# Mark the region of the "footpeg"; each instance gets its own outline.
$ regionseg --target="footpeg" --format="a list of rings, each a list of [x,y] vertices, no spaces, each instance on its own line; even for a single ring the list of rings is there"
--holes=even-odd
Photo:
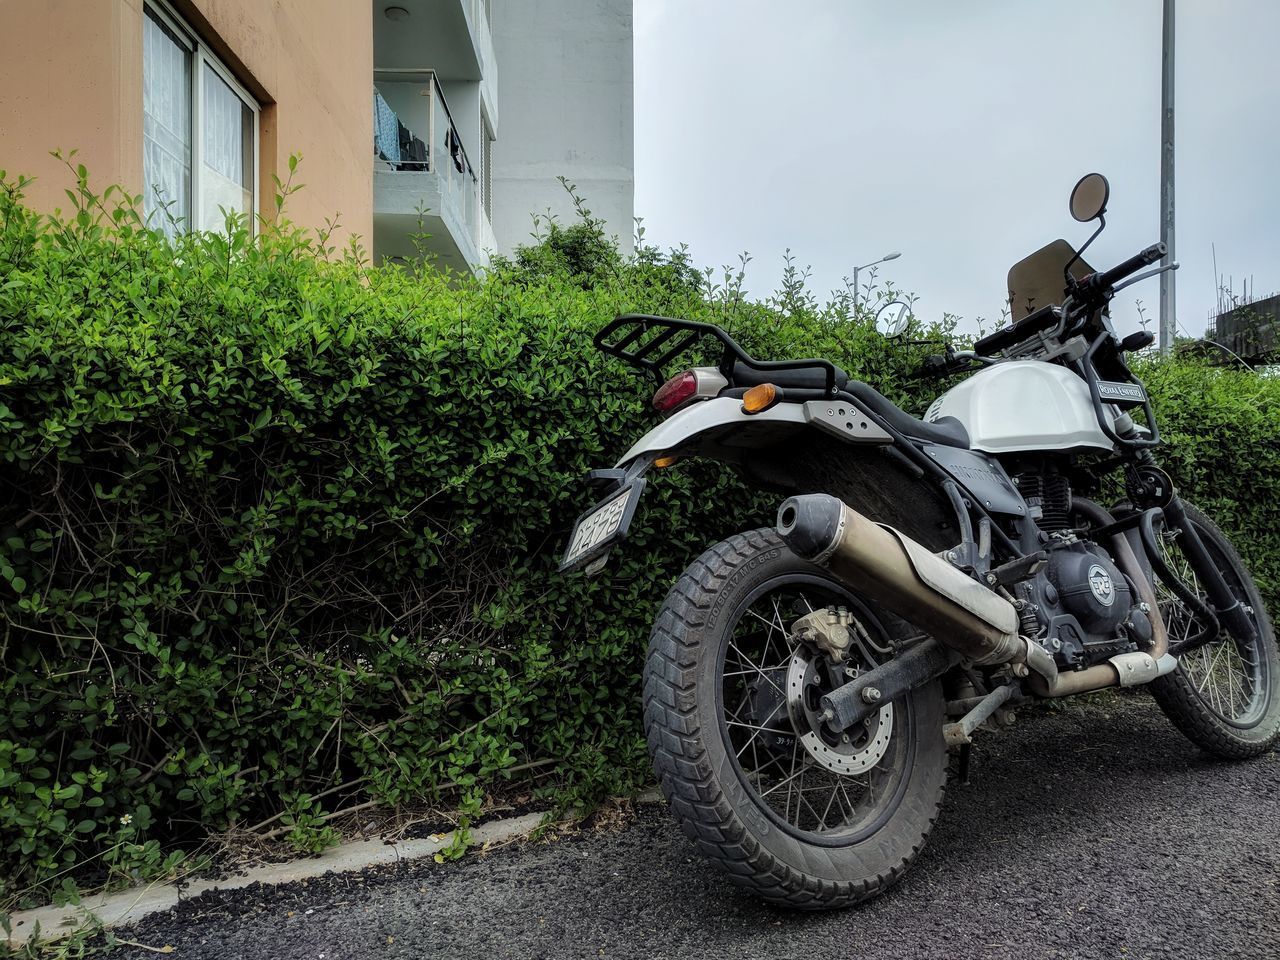
[[[1048,561],[1048,555],[1044,550],[1036,553],[1027,555],[1008,562],[993,569],[986,576],[987,583],[993,587],[998,585],[1007,587],[1032,578],[1044,568]]]

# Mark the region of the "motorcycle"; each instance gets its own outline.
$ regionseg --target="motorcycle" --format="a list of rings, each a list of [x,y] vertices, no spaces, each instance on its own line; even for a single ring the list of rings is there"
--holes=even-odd
[[[1146,686],[1173,724],[1205,752],[1241,760],[1269,750],[1280,735],[1280,661],[1271,624],[1254,581],[1229,540],[1208,516],[1181,498],[1154,456],[1161,440],[1149,397],[1125,357],[1153,342],[1145,330],[1120,339],[1111,325],[1108,302],[1126,286],[1175,267],[1159,242],[1110,270],[1095,272],[1081,256],[1103,229],[1110,186],[1100,173],[1081,178],[1069,198],[1073,219],[1098,225],[1081,249],[1055,240],[1009,270],[1011,322],[972,346],[929,358],[924,375],[971,374],[937,398],[919,420],[826,360],[757,361],[716,325],[632,313],[613,320],[595,338],[596,346],[662,382],[652,403],[665,418],[612,467],[587,474],[600,499],[575,525],[560,569],[596,573],[625,536],[652,469],[698,455],[734,466],[755,486],[785,492],[774,526],[735,535],[705,551],[674,584],[653,626],[644,672],[644,723],[655,774],[682,832],[734,883],[766,900],[810,910],[842,907],[879,894],[905,875],[938,817],[952,749],[964,768],[975,732],[1008,725],[1015,705],[1117,687]],[[670,361],[706,341],[720,349],[720,363],[665,376]],[[1127,494],[1108,508],[1086,497],[1115,475]],[[901,337],[909,317],[900,303],[877,321],[886,335]]]

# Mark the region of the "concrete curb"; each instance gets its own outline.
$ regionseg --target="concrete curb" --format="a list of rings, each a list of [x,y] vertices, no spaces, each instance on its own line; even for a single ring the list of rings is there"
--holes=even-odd
[[[439,839],[414,839],[392,844],[376,839],[339,844],[316,857],[249,868],[243,875],[224,879],[193,881],[181,890],[169,882],[84,899],[79,905],[63,907],[49,906],[13,913],[9,946],[21,946],[32,938],[38,923],[42,940],[60,938],[68,935],[94,917],[107,928],[134,923],[151,914],[168,910],[180,902],[214,889],[231,890],[258,884],[283,884],[320,876],[326,873],[356,871],[369,867],[430,857],[444,849],[453,837],[451,833]],[[530,834],[542,821],[544,814],[533,813],[518,817],[490,822],[472,830],[473,841],[478,844],[511,840]]]
[[[79,906],[48,906],[12,913],[8,947],[17,949],[31,940],[38,924],[42,943],[68,936],[95,917],[106,928],[135,923],[149,915],[171,909],[181,901],[214,889],[233,890],[256,884],[273,885],[290,883],[334,872],[354,872],[372,866],[412,861],[435,855],[453,840],[450,832],[439,839],[423,838],[390,843],[375,839],[340,844],[316,857],[249,868],[243,875],[219,880],[194,880],[181,890],[171,883],[159,883],[83,899]],[[489,822],[470,830],[474,845],[505,842],[529,835],[543,820],[546,813],[531,813],[522,816]],[[651,787],[636,796],[637,803],[661,802],[662,797],[657,787]]]

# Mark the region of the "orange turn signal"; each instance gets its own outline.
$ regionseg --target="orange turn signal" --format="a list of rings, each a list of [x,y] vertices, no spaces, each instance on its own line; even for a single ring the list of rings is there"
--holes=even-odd
[[[781,397],[779,389],[771,383],[762,383],[747,389],[743,395],[741,409],[744,414],[755,414],[765,411],[775,404]]]
[[[671,466],[679,460],[679,457],[675,456],[663,456],[656,459],[653,464],[655,468],[666,468]]]

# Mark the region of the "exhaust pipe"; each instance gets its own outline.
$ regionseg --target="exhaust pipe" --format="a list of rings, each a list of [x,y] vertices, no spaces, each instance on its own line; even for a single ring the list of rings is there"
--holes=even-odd
[[[917,542],[895,530],[877,524],[830,495],[812,494],[788,498],[779,508],[776,530],[797,556],[828,567],[838,577],[884,607],[930,633],[937,642],[980,666],[1022,662],[1050,683],[1057,681],[1058,671],[1052,656],[1036,643],[1018,635],[1019,620],[1013,604],[973,580]],[[887,687],[894,696],[906,691],[898,675],[904,665],[899,657],[824,696],[821,701],[828,724],[841,731],[869,714]],[[928,660],[934,667],[909,685],[914,686],[944,672],[951,662],[932,653]]]
[[[1150,607],[1154,641],[1149,651],[1123,654],[1083,671],[1060,675],[1053,657],[1037,643],[1018,634],[1019,619],[1011,603],[975,581],[901,532],[879,525],[828,494],[811,494],[788,498],[779,508],[776,530],[797,556],[827,567],[849,585],[930,634],[947,647],[978,665],[1026,663],[1034,692],[1053,698],[1119,685],[1128,686],[1145,683],[1176,668],[1177,660],[1168,655],[1167,633],[1156,606],[1154,596],[1126,539],[1117,535],[1112,549],[1119,565],[1137,585],[1140,597]],[[864,697],[862,688],[873,685],[893,670],[892,660],[822,698],[830,725],[840,730],[863,718],[879,697]]]
[[[888,609],[930,633],[969,660],[985,665],[1027,660],[1026,643],[1018,637],[1019,620],[1012,604],[973,580],[917,542],[895,530],[877,524],[828,494],[811,494],[789,498],[780,505],[776,530],[797,556],[828,567],[833,573]]]

